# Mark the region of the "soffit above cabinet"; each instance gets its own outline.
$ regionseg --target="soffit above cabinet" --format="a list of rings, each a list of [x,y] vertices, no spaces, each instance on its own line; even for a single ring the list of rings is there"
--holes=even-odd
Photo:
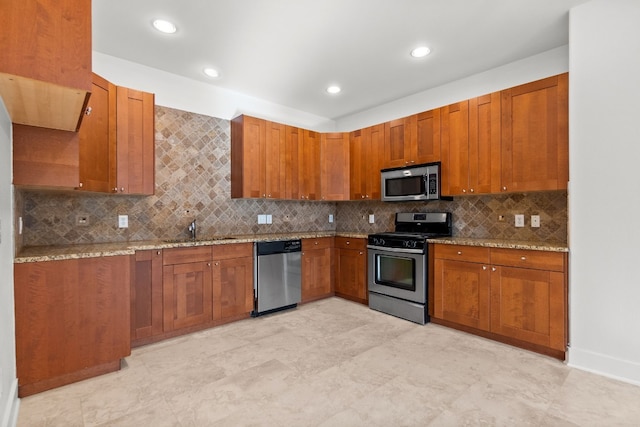
[[[77,131],[81,123],[82,113],[90,95],[90,92],[58,85],[51,83],[5,73],[0,73],[0,96],[3,100],[13,123],[69,131]]]

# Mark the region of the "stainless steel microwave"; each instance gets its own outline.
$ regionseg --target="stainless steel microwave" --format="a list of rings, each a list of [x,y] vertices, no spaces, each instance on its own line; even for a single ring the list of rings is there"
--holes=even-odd
[[[439,162],[425,164],[413,165],[406,167],[385,169],[381,170],[381,197],[382,201],[418,201],[437,200],[441,199],[440,188],[440,172],[441,166]]]

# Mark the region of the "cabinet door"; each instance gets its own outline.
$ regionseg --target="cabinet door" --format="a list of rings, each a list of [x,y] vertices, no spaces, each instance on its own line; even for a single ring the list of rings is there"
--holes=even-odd
[[[502,91],[501,96],[502,184],[502,191],[532,191],[566,189],[568,180],[568,74],[563,74]]]
[[[266,145],[265,157],[261,160],[265,162],[265,198],[281,199],[285,198],[286,191],[285,187],[286,183],[286,164],[285,125],[273,122],[267,122]]]
[[[469,100],[469,192],[479,194],[496,193],[500,192],[500,93],[498,92]]]
[[[136,251],[131,276],[131,338],[133,343],[139,339],[161,334],[163,330],[163,309],[162,250],[148,250],[146,251]]]
[[[247,116],[240,116],[233,119],[231,125],[231,198],[262,198],[266,194],[265,183],[265,165],[264,160],[266,152],[266,137],[267,121]]]
[[[301,178],[300,174],[302,150],[303,150],[303,130],[292,126],[286,126],[285,131],[285,193],[284,198],[292,200],[297,200],[302,198],[301,189]]]
[[[205,323],[212,320],[212,281],[211,262],[197,262],[185,264],[165,265],[163,269],[164,327],[165,331],[169,331]]]
[[[338,248],[336,251],[336,267],[335,290],[336,295],[352,300],[367,304],[368,297],[366,275],[366,250],[357,250]]]
[[[130,354],[130,282],[131,260],[129,256],[115,256],[83,259],[14,264],[15,277],[14,284],[16,316],[16,361],[21,397],[92,376],[86,369],[112,363],[118,369],[120,359]]]
[[[122,87],[117,87],[117,188],[118,193],[130,194],[153,195],[155,188],[155,151],[154,118],[154,98],[153,94]]]
[[[384,125],[377,125],[352,132],[350,133],[350,200],[380,200],[381,187],[380,171],[382,167],[382,160],[384,149]]]
[[[383,159],[384,168],[401,167],[415,163],[416,132],[415,131],[417,116],[415,115],[409,117],[398,119],[385,123],[384,138],[384,161]]]
[[[416,159],[417,163],[425,163],[441,161],[441,109],[435,109],[430,111],[424,112],[417,115],[416,134]]]
[[[79,131],[79,190],[102,192],[112,192],[116,184],[116,86],[94,73],[93,77],[92,92],[85,116]]]
[[[462,101],[442,108],[442,183],[441,183],[443,195],[457,195],[466,194],[469,190],[469,101]]]
[[[321,169],[321,184],[322,200],[349,200],[349,133],[330,133],[321,135],[320,159]]]
[[[491,283],[491,331],[495,333],[562,351],[566,350],[565,319],[565,309],[564,274],[559,272],[497,266],[492,268]]]
[[[299,182],[301,186],[301,199],[306,200],[319,200],[321,197],[321,179],[320,164],[321,154],[320,144],[321,134],[313,131],[303,130],[303,140],[302,153],[299,158],[301,162],[299,170]]]
[[[213,264],[213,318],[217,320],[241,315],[250,313],[253,309],[254,305],[253,280],[253,257],[237,258],[217,260]]]
[[[302,239],[302,292],[301,299],[303,303],[308,302],[329,296],[333,293],[333,288],[332,253],[333,247],[332,238],[322,238],[318,239]]]
[[[489,304],[490,292],[490,271],[486,264],[440,259],[435,259],[434,266],[434,317],[483,330],[489,330],[490,318]]]

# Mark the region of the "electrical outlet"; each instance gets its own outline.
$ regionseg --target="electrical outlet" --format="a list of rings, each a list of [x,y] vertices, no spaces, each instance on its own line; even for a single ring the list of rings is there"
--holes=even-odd
[[[118,227],[121,228],[128,228],[128,215],[118,215]]]
[[[497,217],[498,222],[504,222],[505,220],[505,215],[498,215],[498,219]]]
[[[76,215],[76,226],[86,226],[90,225],[90,219],[88,215],[84,214],[80,214]]]
[[[368,220],[370,224],[371,224],[375,223],[375,218],[374,214],[369,214],[369,216]]]
[[[516,214],[515,217],[515,227],[524,227],[524,215],[522,214]]]
[[[18,233],[20,236],[23,232],[23,219],[21,215],[18,219]]]
[[[334,216],[333,214],[329,214],[328,218],[328,222],[331,223],[335,222],[334,221]]]
[[[540,226],[540,215],[531,215],[531,227],[535,228],[539,228]]]

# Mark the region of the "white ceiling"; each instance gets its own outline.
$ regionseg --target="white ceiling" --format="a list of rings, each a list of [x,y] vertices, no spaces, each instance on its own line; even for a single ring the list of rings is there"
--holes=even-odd
[[[334,120],[431,88],[563,45],[568,44],[568,9],[589,0],[93,0],[93,50]],[[160,34],[150,24],[156,18],[169,19],[177,25],[178,31],[172,35]],[[408,52],[418,44],[427,44],[433,52],[425,58],[413,59]],[[215,67],[222,75],[213,80],[202,73],[204,67]],[[330,84],[339,84],[343,91],[337,95],[328,95],[324,89]]]

